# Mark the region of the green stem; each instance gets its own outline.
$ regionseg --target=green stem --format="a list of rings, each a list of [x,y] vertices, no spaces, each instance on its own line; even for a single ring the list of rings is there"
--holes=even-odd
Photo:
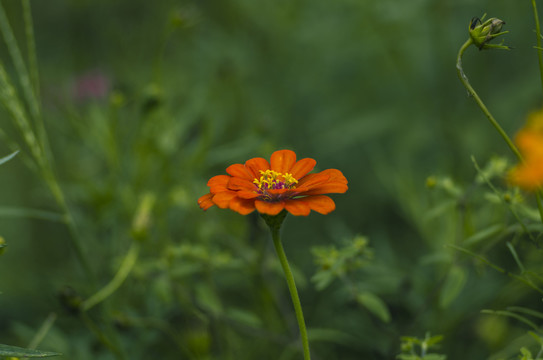
[[[112,341],[111,336],[106,335],[106,334],[91,318],[87,312],[81,312],[80,316],[82,320],[90,331],[93,332],[97,339],[112,352],[117,359],[122,360],[126,359],[126,357],[120,348],[115,345]]]
[[[537,42],[537,47],[538,59],[540,71],[540,76],[542,88],[543,88],[543,55],[542,50],[540,26],[538,14],[535,0],[532,0],[532,3],[534,14],[536,28]]]
[[[540,190],[535,194],[536,196],[536,200],[540,216],[540,218],[543,224],[543,206],[540,193],[543,192],[542,190]]]
[[[458,77],[467,90],[470,95],[474,98],[477,104],[494,127],[502,137],[505,141],[511,150],[517,157],[521,161],[523,160],[522,156],[517,148],[506,133],[499,124],[494,118],[489,111],[481,99],[470,84],[468,79],[464,72],[462,67],[462,63],[461,59],[465,51],[473,42],[471,38],[464,43],[460,49],[457,57],[457,61],[456,65]]]
[[[540,74],[541,84],[543,90],[543,55],[541,34],[540,25],[537,8],[535,0],[532,0],[532,4],[534,13],[534,17],[536,28],[537,49]],[[536,194],[536,199],[541,220],[543,223],[543,206],[540,193],[542,192],[541,188]]]
[[[462,57],[466,49],[473,44],[473,40],[470,38],[463,44],[458,53],[456,65],[458,77],[469,93],[475,100],[478,105],[491,123],[498,132],[521,163],[524,162],[523,157],[508,135],[490,113],[481,99],[470,84],[468,79],[463,70],[462,63]],[[543,223],[543,205],[539,193],[536,193],[536,199],[541,219]],[[538,17],[537,18],[537,11],[535,15],[536,19],[536,25],[538,36],[538,47],[541,47],[541,40]],[[541,50],[538,51],[542,81],[542,87],[543,85],[543,59]],[[535,1],[533,1],[534,11],[536,11],[535,5]]]
[[[304,360],[310,360],[310,354],[308,338],[300,300],[298,294],[293,275],[290,268],[287,258],[282,245],[279,233],[279,228],[274,228],[270,227],[273,241],[277,255],[281,263],[286,279],[295,311],[303,346]]]
[[[112,280],[105,286],[92,296],[83,302],[81,307],[83,311],[87,311],[104,300],[115,292],[123,283],[131,271],[136,262],[139,252],[139,244],[134,241],[123,261],[118,271]]]

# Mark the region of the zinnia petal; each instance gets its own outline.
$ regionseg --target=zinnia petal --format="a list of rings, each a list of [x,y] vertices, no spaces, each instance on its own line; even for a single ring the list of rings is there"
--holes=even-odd
[[[260,171],[265,171],[270,169],[270,165],[268,161],[266,159],[262,158],[255,158],[248,160],[245,164],[245,166],[253,176],[253,178],[260,178],[261,174],[260,175]]]
[[[255,209],[255,201],[253,200],[242,199],[238,197],[236,197],[230,201],[229,206],[230,209],[239,213],[242,215],[246,215],[254,211]]]
[[[254,191],[240,190],[241,191],[237,191],[237,196],[243,199],[252,199],[256,198],[260,196],[260,194]]]
[[[232,191],[227,191],[223,192],[220,192],[214,195],[212,199],[212,200],[219,208],[223,208],[224,209],[229,207],[229,204],[232,199],[236,198],[236,192]]]
[[[285,207],[285,205],[283,201],[275,202],[269,202],[260,200],[256,200],[255,199],[254,204],[259,213],[270,215],[273,216],[279,214]]]
[[[236,177],[231,177],[228,183],[227,188],[231,190],[254,190],[255,188],[255,184],[250,181],[242,178]]]
[[[315,160],[311,158],[305,158],[296,162],[292,168],[291,167],[290,172],[294,178],[298,180],[307,174],[311,171],[312,171],[316,164]]]
[[[215,205],[213,201],[212,202],[212,198],[214,195],[210,193],[204,195],[198,199],[198,203],[201,209],[206,210]]]
[[[344,193],[348,190],[348,186],[345,184],[337,182],[331,182],[320,185],[311,188],[306,191],[300,192],[300,195],[317,195],[331,193]]]
[[[328,181],[329,181],[330,177],[328,174],[321,172],[319,173],[309,174],[299,180],[297,186],[299,188],[309,188],[313,186],[319,185]]]
[[[243,165],[241,164],[234,164],[230,166],[226,169],[227,173],[234,177],[238,177],[252,181],[254,178],[253,174]]]
[[[327,214],[335,209],[335,204],[333,200],[327,196],[322,195],[318,196],[310,196],[302,200],[313,210],[319,213],[323,214]]]
[[[209,180],[207,184],[210,188],[210,193],[215,193],[228,190],[227,189],[227,185],[230,178],[230,176],[224,175],[218,175],[213,177]]]
[[[289,150],[280,150],[274,152],[271,156],[270,163],[272,171],[273,170],[280,173],[290,173],[291,169],[296,162],[296,155],[293,151]]]
[[[293,215],[298,216],[306,216],[310,214],[311,209],[307,203],[304,200],[300,199],[295,199],[291,200],[286,200],[285,203],[285,209]]]

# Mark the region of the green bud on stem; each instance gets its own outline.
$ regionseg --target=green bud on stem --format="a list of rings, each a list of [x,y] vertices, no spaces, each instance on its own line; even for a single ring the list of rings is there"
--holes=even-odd
[[[511,49],[507,46],[501,45],[494,45],[488,44],[490,41],[499,36],[508,33],[508,31],[501,32],[502,28],[505,23],[503,20],[496,18],[490,18],[483,22],[486,13],[482,18],[474,17],[470,22],[468,31],[473,42],[480,50],[490,48]]]

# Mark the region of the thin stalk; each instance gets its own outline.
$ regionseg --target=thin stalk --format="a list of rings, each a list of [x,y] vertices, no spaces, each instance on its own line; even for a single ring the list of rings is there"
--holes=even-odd
[[[45,337],[49,331],[52,327],[57,318],[57,314],[55,313],[50,313],[40,328],[31,341],[28,346],[29,349],[36,349]]]
[[[535,358],[535,360],[536,360],[540,359],[543,354],[543,344],[540,349]]]
[[[458,77],[468,92],[475,100],[477,104],[494,127],[502,137],[517,158],[520,163],[524,162],[523,157],[513,142],[489,111],[481,99],[470,84],[468,79],[463,70],[462,63],[462,57],[466,49],[473,44],[473,40],[470,37],[462,46],[458,52],[456,66]],[[536,199],[541,219],[543,223],[543,206],[542,201],[538,193],[536,193]],[[540,61],[540,68],[542,76],[542,87],[543,85],[543,58],[542,58],[541,49],[538,53]],[[539,31],[539,23],[536,12],[536,24],[538,35],[538,47],[541,42]],[[534,9],[535,12],[535,1],[533,1]]]
[[[29,107],[32,116],[36,121],[40,116],[39,105],[30,80],[30,77],[25,64],[21,53],[3,7],[0,2],[0,31],[1,31],[5,42],[19,78],[19,79],[23,93]]]
[[[106,334],[90,317],[87,312],[81,312],[80,316],[82,320],[90,331],[95,335],[98,340],[112,352],[117,359],[122,360],[126,359],[126,357],[121,349],[114,344],[111,340],[111,336],[106,335]]]
[[[540,76],[542,88],[543,88],[543,56],[541,38],[540,25],[539,20],[538,13],[535,0],[532,0],[532,4],[534,13],[535,24],[536,28],[537,48],[539,66],[540,70]]]
[[[37,135],[40,140],[45,153],[51,163],[54,159],[52,155],[42,114],[41,113],[40,88],[38,64],[37,57],[33,24],[30,0],[22,0],[23,17],[24,19],[28,61],[29,71],[30,87],[28,91],[33,95],[35,110],[35,121],[37,129]]]
[[[539,190],[539,192],[536,192],[536,199],[539,212],[540,216],[540,218],[543,224],[543,206],[541,198],[540,192],[543,192],[542,190]]]
[[[473,40],[470,38],[463,44],[458,53],[456,67],[458,76],[460,80],[469,93],[475,100],[477,104],[494,127],[502,137],[505,141],[511,150],[517,157],[519,161],[523,161],[522,156],[517,148],[507,134],[491,114],[481,99],[470,84],[468,79],[463,70],[462,63],[462,57],[465,51],[469,46],[473,44]]]
[[[34,32],[31,9],[30,0],[22,0],[21,5],[22,3],[24,21],[25,25],[25,32],[27,43],[27,50],[29,66],[30,78],[32,84],[34,89],[35,96],[39,106],[40,94],[39,75],[37,58]]]
[[[540,74],[541,84],[543,90],[543,54],[541,32],[539,18],[536,4],[536,0],[532,0],[532,4],[533,8],[536,31],[537,51]],[[543,223],[543,206],[540,193],[543,190],[539,190],[536,194],[536,199],[541,220]]]
[[[285,253],[281,241],[278,228],[271,228],[273,243],[284,273],[290,293],[292,301],[294,307],[299,328],[303,347],[304,360],[310,360],[310,354],[308,338],[301,304],[293,276]]]
[[[139,244],[134,241],[131,246],[118,271],[112,280],[105,286],[92,296],[82,303],[82,311],[87,311],[103,301],[114,293],[122,284],[126,279],[131,271],[136,262],[139,252]]]
[[[79,233],[76,223],[66,199],[54,174],[50,168],[46,167],[47,168],[41,168],[43,176],[58,205],[59,205],[64,215],[65,222],[71,235],[69,238],[76,253],[77,258],[82,266],[85,273],[93,286],[96,286],[96,279],[88,258],[85,253],[82,239]]]
[[[56,313],[50,313],[49,315],[44,322],[27,347],[27,348],[32,349],[36,349],[48,333],[49,331],[52,327],[57,317]],[[21,358],[21,360],[27,360],[27,358]]]

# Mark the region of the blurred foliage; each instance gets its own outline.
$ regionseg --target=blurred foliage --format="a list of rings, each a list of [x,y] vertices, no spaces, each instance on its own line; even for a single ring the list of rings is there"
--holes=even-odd
[[[438,344],[443,340],[443,336],[439,335],[435,336],[431,336],[428,332],[423,340],[416,337],[402,337],[402,342],[401,346],[402,352],[397,358],[403,360],[445,360],[446,356],[435,353],[429,353],[429,350],[438,347]],[[417,353],[418,349],[420,352],[420,357]]]
[[[541,224],[531,198],[504,184],[505,173],[511,161],[507,149],[457,80],[453,63],[459,47],[467,39],[469,19],[486,12],[506,21],[506,40],[515,50],[499,53],[469,49],[464,58],[465,72],[507,132],[513,134],[540,101],[530,2],[446,0],[381,1],[324,0],[266,1],[242,0],[220,1],[165,0],[161,1],[31,1],[38,68],[28,65],[29,76],[38,75],[39,117],[33,115],[7,41],[0,44],[0,59],[28,117],[31,130],[21,130],[10,111],[0,110],[0,154],[21,153],[0,167],[0,234],[10,248],[0,259],[0,336],[3,342],[26,348],[39,340],[39,348],[63,353],[65,359],[292,359],[301,357],[297,328],[288,292],[264,225],[256,214],[244,217],[228,211],[198,209],[195,199],[207,192],[206,181],[230,165],[257,156],[268,157],[275,149],[288,148],[318,161],[318,169],[339,168],[349,180],[349,192],[334,197],[338,208],[329,216],[289,217],[283,228],[283,239],[301,295],[314,359],[390,359],[405,350],[442,338],[402,338],[406,334],[444,333],[439,351],[451,359],[507,359],[537,355],[539,342],[527,332],[525,323],[479,310],[505,311],[510,305],[537,310],[541,303]],[[21,1],[3,0],[3,6],[24,60],[31,59]],[[90,272],[79,261],[74,238],[80,239]],[[104,300],[85,312],[81,307],[99,293]],[[28,142],[28,131],[32,130],[39,149]],[[46,132],[40,132],[39,116]]]

